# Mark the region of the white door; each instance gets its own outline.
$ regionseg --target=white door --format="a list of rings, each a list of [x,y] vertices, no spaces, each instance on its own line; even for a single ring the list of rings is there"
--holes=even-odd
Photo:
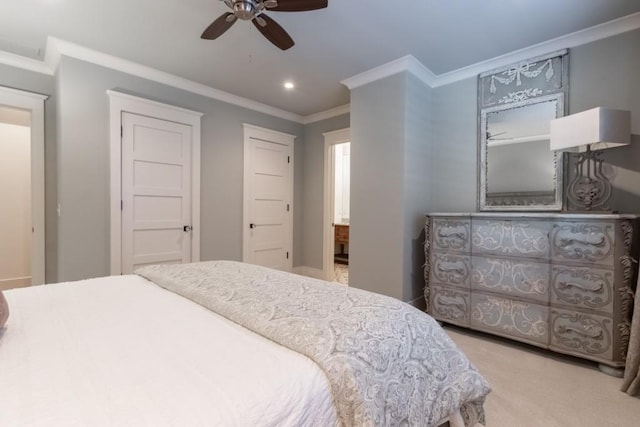
[[[286,271],[292,271],[293,207],[293,136],[251,126],[245,124],[244,185],[243,261]]]
[[[185,263],[191,261],[191,240],[192,236],[191,223],[191,126],[144,116],[123,112],[122,119],[122,274],[127,274],[144,265],[163,263]]]

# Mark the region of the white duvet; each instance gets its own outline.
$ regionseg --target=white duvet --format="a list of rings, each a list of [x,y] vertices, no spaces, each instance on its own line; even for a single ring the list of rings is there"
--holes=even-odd
[[[317,365],[306,357],[278,345],[235,324],[186,299],[164,290],[138,276],[128,275],[5,291],[11,314],[4,330],[0,328],[0,426],[276,426],[332,426],[338,423],[326,377]]]

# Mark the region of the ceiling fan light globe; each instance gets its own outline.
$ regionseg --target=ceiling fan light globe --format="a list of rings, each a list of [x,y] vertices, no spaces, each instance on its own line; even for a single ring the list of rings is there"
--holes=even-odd
[[[233,9],[235,14],[239,19],[246,20],[251,20],[255,15],[256,11],[256,7],[255,2],[242,0],[240,1],[235,1],[233,4]]]

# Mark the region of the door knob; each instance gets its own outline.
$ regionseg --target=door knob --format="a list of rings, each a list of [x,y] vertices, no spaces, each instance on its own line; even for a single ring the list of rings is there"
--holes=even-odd
[[[250,227],[251,229],[255,228],[256,225],[254,223],[250,223]]]
[[[192,226],[186,225],[183,227],[183,231],[186,232],[192,231]]]

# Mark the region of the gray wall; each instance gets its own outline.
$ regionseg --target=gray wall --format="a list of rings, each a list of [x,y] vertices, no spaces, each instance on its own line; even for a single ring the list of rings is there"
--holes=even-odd
[[[423,285],[421,267],[424,263],[423,242],[424,215],[428,211],[431,199],[429,158],[433,149],[433,137],[432,90],[413,75],[405,72],[359,87],[352,91],[351,102],[351,199],[349,284],[421,305]]]
[[[49,97],[45,102],[45,255],[46,259],[45,274],[47,282],[55,281],[57,277],[57,239],[56,204],[57,200],[56,189],[56,108],[55,83],[53,77],[0,64],[0,85],[16,89],[48,95]]]
[[[350,127],[350,118],[349,114],[339,116],[305,125],[303,138],[304,150],[302,186],[304,190],[302,196],[303,227],[302,260],[301,265],[321,270],[323,266],[323,225],[324,203],[324,138],[323,133]]]
[[[411,301],[422,307],[424,300],[423,290],[424,286],[422,267],[425,262],[423,245],[424,241],[424,218],[431,205],[432,191],[429,185],[432,171],[429,165],[429,159],[434,151],[432,97],[433,90],[427,86],[410,73],[407,79],[406,118],[404,160],[404,233],[403,238],[404,249],[403,282],[402,300]]]
[[[433,89],[432,101],[434,148],[428,160],[432,172],[429,187],[433,193],[430,212],[474,212],[477,208],[477,200],[476,183],[478,178],[477,165],[477,84],[475,77]]]
[[[631,111],[632,145],[603,151],[603,157],[612,169],[614,188],[610,205],[612,209],[625,213],[640,213],[640,29],[571,49],[570,53],[569,108],[570,114],[600,106]]]
[[[403,188],[404,176],[407,73],[401,73],[354,89],[351,93],[351,198],[349,285],[403,299],[404,216],[404,199]]]
[[[294,265],[299,265],[302,258],[302,210],[299,202],[302,198],[302,175],[304,154],[302,141],[303,125],[235,106],[81,61],[63,57],[57,76],[58,110],[58,198],[62,213],[58,221],[58,243],[59,281],[72,280],[109,274],[109,114],[107,89],[113,89],[204,113],[202,120],[201,230],[201,260],[226,259],[240,260],[242,255],[241,228],[242,214],[243,122],[297,135],[295,148],[294,207]]]
[[[632,117],[632,146],[604,151],[604,158],[614,176],[613,182],[614,188],[611,204],[613,210],[625,213],[640,213],[640,47],[640,29],[570,49],[569,103],[569,114],[600,106],[630,110]],[[431,211],[448,212],[472,212],[477,210],[477,78],[472,78],[434,89],[433,94],[434,137],[437,148],[429,158],[433,172],[429,186],[433,192]]]
[[[418,212],[417,203],[425,206],[424,212],[472,212],[477,210],[477,184],[478,174],[477,151],[477,78],[471,78],[428,91],[420,96],[420,88],[411,84],[404,73],[354,89],[351,95],[352,169],[352,209],[350,270],[350,281],[353,285],[400,298],[406,301],[414,297],[421,272],[418,251],[422,243],[414,236],[420,220],[409,212]],[[574,113],[598,106],[632,110],[632,146],[606,151],[604,157],[614,178],[614,191],[611,207],[619,212],[640,213],[640,48],[640,29],[614,37],[571,49],[569,112]],[[412,126],[403,119],[415,115],[428,118],[423,145],[411,143]],[[417,169],[421,163],[430,170],[423,182],[412,184],[411,178],[401,175]],[[400,160],[398,153],[419,147],[426,151]],[[406,98],[421,97],[423,101],[411,103]],[[406,272],[410,267],[413,281],[407,281]],[[409,105],[409,113],[402,108]]]
[[[407,75],[393,76],[363,90],[355,89],[352,94],[352,114],[304,126],[69,58],[63,58],[58,75],[53,77],[0,65],[0,85],[51,95],[45,103],[46,207],[46,277],[48,282],[108,274],[109,261],[108,178],[108,98],[104,90],[113,89],[203,112],[202,147],[202,259],[241,259],[242,122],[246,122],[297,135],[295,151],[294,230],[294,266],[322,267],[323,132],[349,127],[351,121],[355,172],[352,177],[352,206],[355,217],[351,232],[358,242],[352,249],[352,282],[359,285],[372,281],[372,290],[400,296],[414,292],[402,287],[387,292],[385,283],[404,281],[406,266],[401,260],[407,250],[407,236],[415,241],[415,231],[406,210],[417,210],[410,202],[422,196],[416,186],[405,188],[408,170],[423,164],[429,170],[424,192],[426,211],[468,212],[477,210],[477,98],[476,79],[472,78],[430,90],[429,101],[419,101],[414,112],[410,99],[415,89]],[[632,110],[632,146],[606,151],[604,156],[614,176],[613,209],[623,212],[640,213],[640,29],[571,49],[569,111],[573,113],[598,106]],[[407,122],[407,109],[418,117],[427,117],[428,158],[404,157],[412,145],[411,129],[421,129]],[[369,268],[373,265],[385,265],[392,257],[394,267],[377,275]],[[55,213],[58,198],[63,209],[59,224]],[[404,161],[419,159],[412,167]],[[413,256],[419,243],[414,242]],[[413,277],[420,273],[414,268]]]

